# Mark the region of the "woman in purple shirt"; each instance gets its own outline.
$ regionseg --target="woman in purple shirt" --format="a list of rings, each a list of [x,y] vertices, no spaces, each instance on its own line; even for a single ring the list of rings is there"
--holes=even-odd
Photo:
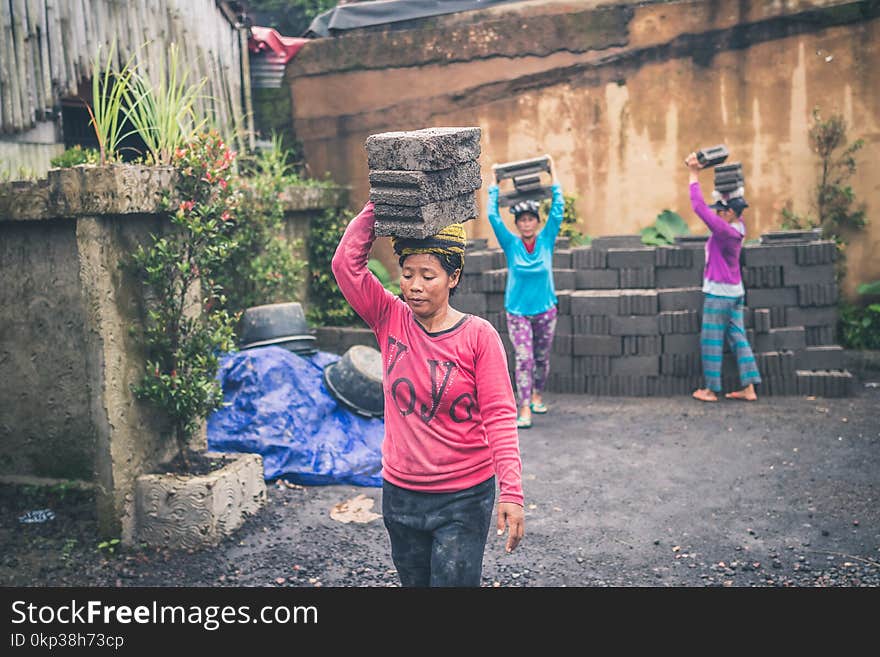
[[[692,208],[712,232],[706,246],[706,260],[703,285],[704,299],[701,340],[701,352],[705,387],[694,391],[693,398],[706,402],[716,402],[720,391],[724,340],[727,339],[736,358],[742,389],[728,393],[727,398],[754,402],[757,398],[754,386],[762,381],[753,354],[747,339],[743,321],[744,293],[739,263],[739,258],[745,234],[745,227],[740,215],[748,205],[744,198],[736,197],[720,201],[710,208],[705,202],[698,181],[700,166],[695,153],[691,153],[685,161],[690,171],[689,182]]]

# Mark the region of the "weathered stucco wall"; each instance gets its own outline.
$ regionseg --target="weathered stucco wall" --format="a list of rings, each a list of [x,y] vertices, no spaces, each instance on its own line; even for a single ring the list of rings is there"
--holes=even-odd
[[[288,66],[296,129],[312,172],[331,171],[337,181],[352,185],[352,204],[359,205],[368,197],[367,165],[362,143],[370,133],[435,125],[479,125],[483,131],[483,186],[491,183],[491,164],[551,152],[566,193],[576,197],[583,230],[593,236],[637,232],[667,206],[683,215],[696,233],[704,230],[689,209],[684,158],[692,149],[724,142],[744,167],[750,208],[746,220],[752,236],[780,227],[782,207],[790,201],[796,213],[809,212],[809,192],[818,172],[807,136],[813,107],[843,114],[850,126],[850,139],[865,138],[853,187],[858,199],[867,203],[870,218],[880,209],[880,68],[880,9],[876,2],[815,1],[782,3],[760,0],[693,0],[616,6],[590,2],[526,2],[424,22],[419,29],[362,32],[310,42]],[[849,246],[847,293],[859,282],[880,278],[880,222],[876,221]],[[490,237],[483,189],[479,194],[482,217],[468,228],[473,237]],[[703,174],[705,194],[711,191],[712,173]],[[388,244],[379,244],[379,253],[387,260]]]

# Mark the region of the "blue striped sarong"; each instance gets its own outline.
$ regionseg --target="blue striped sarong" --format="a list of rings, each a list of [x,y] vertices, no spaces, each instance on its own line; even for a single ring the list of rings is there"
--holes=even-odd
[[[704,299],[701,339],[701,356],[706,387],[715,392],[719,392],[723,389],[721,376],[724,340],[727,339],[737,361],[740,380],[743,387],[753,384],[759,384],[761,379],[754,356],[746,336],[743,319],[744,297],[727,297],[705,294]]]

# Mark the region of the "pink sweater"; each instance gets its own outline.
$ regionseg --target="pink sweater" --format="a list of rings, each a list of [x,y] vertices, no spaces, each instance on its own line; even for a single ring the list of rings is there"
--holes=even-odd
[[[370,202],[348,226],[332,260],[333,273],[345,298],[375,332],[384,362],[383,383],[385,398],[385,438],[383,444],[383,477],[391,483],[411,490],[440,493],[467,489],[497,474],[500,491],[499,501],[523,504],[521,465],[516,424],[516,407],[503,346],[495,328],[482,318],[467,314],[455,327],[430,335],[416,320],[409,305],[385,289],[367,267],[370,249],[375,238],[373,208]]]
[[[739,230],[724,220],[709,208],[705,202],[698,181],[689,185],[690,198],[694,212],[698,215],[711,231],[706,247],[706,264],[704,274],[704,278],[710,281],[727,284],[737,284],[742,281],[739,261],[740,252],[742,247],[745,229],[741,221],[736,222],[741,225]]]

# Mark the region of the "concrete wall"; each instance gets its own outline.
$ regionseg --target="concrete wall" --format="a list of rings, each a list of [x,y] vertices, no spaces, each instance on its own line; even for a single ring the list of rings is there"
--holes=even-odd
[[[816,181],[817,164],[809,149],[807,133],[813,107],[842,113],[850,124],[850,138],[866,138],[853,188],[874,217],[880,204],[880,115],[876,90],[880,87],[880,9],[876,3],[833,0],[787,3],[764,0],[692,0],[621,5],[546,0],[526,2],[433,19],[395,30],[364,30],[308,43],[288,67],[296,130],[311,171],[332,171],[336,181],[352,185],[352,204],[366,202],[369,190],[363,141],[371,133],[436,125],[479,125],[483,131],[483,186],[491,182],[491,164],[551,152],[566,193],[576,196],[583,231],[593,236],[632,233],[649,224],[664,207],[678,211],[698,233],[704,230],[689,208],[684,158],[692,149],[724,142],[743,165],[750,204],[746,222],[752,236],[781,226],[781,209],[790,201],[797,212],[809,211],[809,189]],[[852,292],[857,282],[880,278],[880,222],[876,221],[850,245],[845,292]],[[481,219],[467,227],[472,237],[491,237],[481,189]],[[388,244],[380,243],[377,251],[388,261]],[[711,185],[711,173],[704,174],[704,187]]]

